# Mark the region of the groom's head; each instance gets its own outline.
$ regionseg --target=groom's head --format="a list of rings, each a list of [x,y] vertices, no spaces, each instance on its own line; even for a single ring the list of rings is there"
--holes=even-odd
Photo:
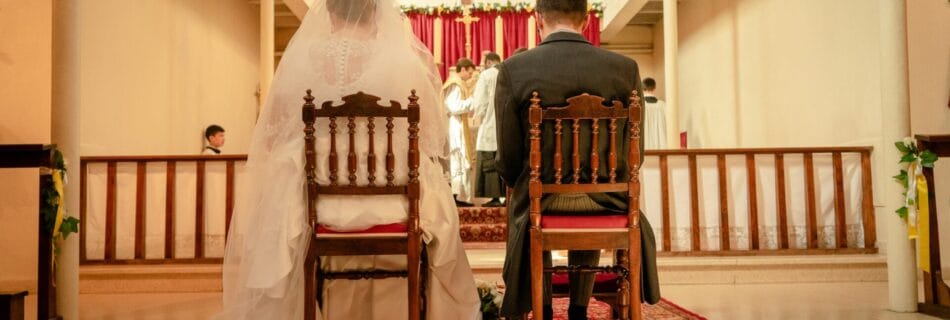
[[[538,24],[542,37],[546,37],[557,30],[568,29],[578,32],[583,32],[587,25],[588,2],[585,0],[537,0],[535,9],[539,17]]]

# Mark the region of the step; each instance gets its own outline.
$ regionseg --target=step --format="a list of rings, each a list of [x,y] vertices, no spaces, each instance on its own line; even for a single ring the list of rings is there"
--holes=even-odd
[[[657,260],[661,285],[690,284],[735,284],[857,282],[883,282],[887,280],[886,260],[883,255],[826,255],[822,256],[754,256],[732,257],[661,257]],[[171,292],[221,292],[221,266],[208,264],[176,265],[157,265],[81,266],[80,271],[80,293],[148,293]],[[468,257],[476,278],[500,283],[505,249],[495,244],[466,244]],[[555,263],[562,264],[566,262],[563,256],[555,254]],[[604,258],[602,264],[610,264],[609,256]]]

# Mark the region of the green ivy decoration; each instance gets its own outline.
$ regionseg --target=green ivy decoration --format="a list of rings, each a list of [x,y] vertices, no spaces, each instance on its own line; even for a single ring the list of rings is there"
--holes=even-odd
[[[53,146],[51,152],[53,183],[45,185],[41,190],[42,204],[40,210],[44,233],[51,236],[52,256],[53,269],[55,270],[55,259],[60,253],[60,249],[57,240],[65,240],[70,234],[79,232],[79,224],[80,220],[71,216],[66,216],[65,207],[61,208],[64,204],[63,186],[67,183],[66,168],[66,163],[62,154],[58,149]]]
[[[904,188],[903,195],[907,199],[904,205],[895,211],[903,219],[907,219],[908,211],[908,207],[917,205],[917,199],[907,198],[907,194],[909,185],[909,179],[916,178],[911,176],[912,173],[908,173],[908,168],[915,163],[922,167],[929,168],[933,168],[934,164],[938,159],[937,155],[929,150],[919,150],[915,140],[909,137],[895,143],[896,148],[901,152],[900,165],[902,167],[899,174],[893,177]]]

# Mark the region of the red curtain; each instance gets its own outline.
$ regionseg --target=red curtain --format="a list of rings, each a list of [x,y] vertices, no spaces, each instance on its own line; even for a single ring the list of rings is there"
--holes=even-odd
[[[480,65],[483,51],[495,52],[495,19],[497,15],[496,13],[482,11],[473,13],[473,16],[479,18],[479,21],[472,23],[472,59],[476,65]]]
[[[443,52],[442,59],[443,64],[440,71],[444,81],[450,73],[449,70],[454,67],[458,60],[465,56],[465,31],[464,24],[455,21],[462,16],[457,13],[442,14],[443,30],[443,37],[442,48]]]
[[[432,15],[416,13],[409,13],[408,17],[411,23],[412,29],[417,38],[428,48],[430,53],[434,53],[433,49],[434,43],[434,23],[436,16]]]
[[[584,36],[595,46],[599,47],[601,43],[600,38],[600,19],[595,12],[590,12],[588,15],[588,23],[587,27],[584,32]]]
[[[531,14],[527,12],[505,12],[501,14],[503,20],[504,40],[504,57],[510,57],[515,50],[522,47],[527,48],[528,44],[528,20]]]

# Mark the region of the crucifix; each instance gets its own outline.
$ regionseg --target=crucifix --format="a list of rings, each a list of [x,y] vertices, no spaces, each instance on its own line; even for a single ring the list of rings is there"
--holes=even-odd
[[[472,16],[469,6],[463,6],[463,16],[454,20],[457,22],[462,22],[465,26],[465,41],[466,57],[472,60],[472,23],[476,22],[480,20],[480,18]]]

